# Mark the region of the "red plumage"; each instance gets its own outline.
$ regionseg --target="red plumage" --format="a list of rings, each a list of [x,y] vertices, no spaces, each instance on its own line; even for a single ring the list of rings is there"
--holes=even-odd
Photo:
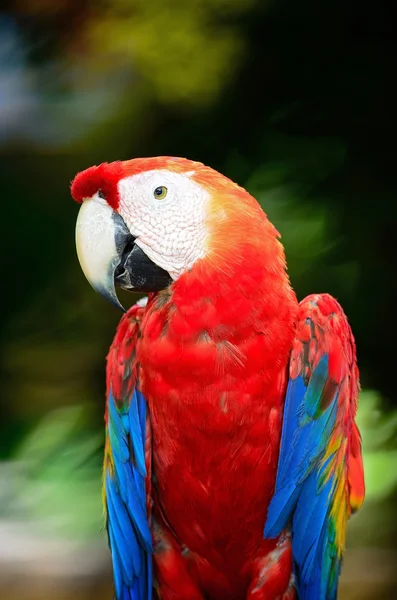
[[[165,291],[150,295],[146,309],[133,307],[122,319],[108,357],[108,390],[112,389],[117,403],[125,402],[137,383],[147,402],[149,413],[146,444],[148,509],[151,515],[154,544],[154,572],[161,600],[243,600],[292,600],[296,595],[292,570],[291,536],[282,534],[278,539],[264,539],[264,532],[267,510],[275,488],[285,397],[289,375],[288,366],[298,320],[304,347],[306,305],[300,307],[286,275],[284,253],[276,232],[257,203],[245,190],[203,165],[186,160],[161,157],[100,165],[78,175],[72,184],[72,196],[79,201],[101,189],[112,207],[117,209],[119,203],[117,183],[119,179],[146,170],[163,168],[181,173],[194,170],[191,177],[211,193],[208,222],[211,240],[207,256],[199,260]],[[352,352],[349,363],[355,365],[355,346],[345,317],[334,320],[324,339],[331,349],[330,377],[336,381],[347,364],[338,340],[347,338]],[[360,444],[358,436],[352,446],[353,465],[349,482],[355,496],[363,493]],[[343,311],[326,297],[321,297],[321,310]],[[219,219],[219,211],[226,211],[227,219]],[[107,465],[112,463],[111,452],[107,450]],[[356,402],[357,389],[351,393]]]
[[[261,597],[253,589],[263,567],[263,557],[276,548],[276,540],[264,540],[263,533],[265,515],[274,487],[286,384],[288,358],[293,338],[297,301],[284,270],[281,247],[274,234],[262,253],[257,251],[255,236],[229,258],[227,273],[222,275],[215,266],[204,264],[183,275],[167,291],[151,296],[143,316],[135,349],[141,389],[148,401],[153,434],[153,465],[156,476],[156,495],[153,507],[157,528],[169,549],[154,557],[163,600],[174,598],[204,598],[199,589],[205,589],[210,598],[242,599],[251,583],[252,599]],[[274,599],[288,590],[291,571],[291,549],[286,540],[278,562],[268,573],[268,590],[274,588]],[[126,353],[131,334],[124,324],[135,314],[133,310],[122,321],[114,343]],[[188,560],[182,559],[180,547],[173,535],[189,549]],[[274,266],[277,257],[279,266],[278,272],[274,272]],[[108,367],[113,371],[113,361]]]
[[[199,165],[204,168],[201,164],[189,160],[169,157],[156,157],[152,158],[144,158],[134,159],[127,161],[117,161],[110,163],[104,163],[90,167],[76,175],[71,184],[71,195],[75,201],[80,203],[85,199],[91,197],[101,189],[108,203],[114,210],[118,209],[120,200],[119,196],[118,183],[122,178],[154,169],[165,168],[181,173],[187,171],[196,165]]]
[[[79,203],[92,196],[100,190],[104,193],[111,207],[117,210],[119,203],[118,181],[125,175],[122,162],[115,162],[113,163],[103,163],[98,166],[93,166],[78,174],[74,179],[71,185],[71,193],[73,198]]]

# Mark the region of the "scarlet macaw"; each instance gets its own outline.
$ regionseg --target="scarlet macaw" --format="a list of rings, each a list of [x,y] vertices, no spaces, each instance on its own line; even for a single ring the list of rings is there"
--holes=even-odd
[[[71,189],[74,199],[81,203],[76,229],[77,250],[82,269],[92,286],[120,308],[114,285],[130,290],[150,292],[147,303],[140,301],[123,315],[107,358],[106,440],[104,466],[104,497],[117,600],[147,600],[154,592],[162,600],[293,600],[331,600],[336,598],[347,519],[363,502],[364,488],[360,435],[355,422],[359,385],[354,338],[340,304],[328,294],[310,295],[299,304],[287,276],[284,253],[278,233],[254,198],[238,185],[203,164],[179,158],[159,157],[99,164],[76,175]]]

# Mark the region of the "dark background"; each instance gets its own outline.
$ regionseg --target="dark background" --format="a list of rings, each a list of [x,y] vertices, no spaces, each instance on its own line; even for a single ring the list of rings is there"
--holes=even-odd
[[[81,0],[18,0],[2,3],[0,14],[0,129],[1,253],[2,276],[0,350],[1,411],[0,464],[0,523],[11,540],[17,540],[13,525],[24,522],[38,548],[54,538],[101,549],[100,481],[105,357],[120,315],[91,290],[78,267],[74,244],[74,227],[78,209],[69,196],[69,183],[77,171],[104,161],[154,155],[184,156],[207,163],[247,188],[258,200],[281,232],[293,284],[300,299],[309,293],[328,291],[343,304],[356,338],[363,390],[359,418],[363,436],[368,496],[364,509],[351,523],[343,592],[346,598],[396,598],[396,577],[391,566],[395,562],[397,458],[395,372],[395,323],[396,287],[394,245],[396,222],[396,48],[394,18],[384,2],[367,5],[345,2],[225,0]],[[13,582],[14,596],[24,598],[29,586]],[[17,542],[12,568],[22,568]],[[89,579],[99,585],[96,562]],[[4,560],[12,563],[5,543]]]

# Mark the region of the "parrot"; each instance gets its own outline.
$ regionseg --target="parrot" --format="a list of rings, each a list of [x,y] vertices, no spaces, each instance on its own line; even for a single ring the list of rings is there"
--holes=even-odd
[[[356,423],[359,383],[355,341],[348,321],[339,302],[327,293],[313,294],[298,302],[287,272],[285,253],[278,232],[254,197],[236,183],[204,164],[184,158],[161,156],[102,163],[79,172],[71,183],[71,197],[80,204],[76,225],[76,249],[82,271],[93,288],[123,312],[107,357],[103,497],[105,521],[111,555],[115,600],[333,600],[337,597],[348,518],[361,507],[365,492],[360,433]],[[120,302],[115,288],[140,294],[136,303],[126,311]]]

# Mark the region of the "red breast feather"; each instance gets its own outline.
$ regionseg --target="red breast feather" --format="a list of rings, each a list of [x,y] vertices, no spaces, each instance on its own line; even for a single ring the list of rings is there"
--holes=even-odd
[[[211,589],[212,581],[201,561],[208,561],[222,573],[237,591],[248,584],[242,573],[256,557],[272,549],[276,541],[262,539],[267,507],[274,489],[289,355],[293,338],[297,301],[286,274],[284,254],[276,232],[255,200],[239,187],[210,169],[196,165],[193,178],[210,192],[211,198],[206,225],[208,232],[208,256],[199,260],[168,289],[152,298],[142,322],[142,336],[137,347],[137,358],[141,366],[142,389],[149,403],[153,432],[153,455],[159,500],[167,520],[179,540],[200,557],[200,576],[204,589]]]

